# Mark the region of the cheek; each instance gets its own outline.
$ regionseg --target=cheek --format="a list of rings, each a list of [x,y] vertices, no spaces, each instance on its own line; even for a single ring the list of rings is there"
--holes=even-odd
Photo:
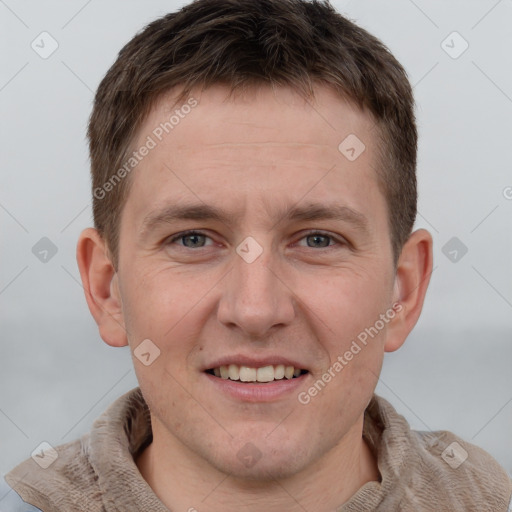
[[[162,343],[168,336],[172,337],[175,330],[179,328],[183,321],[194,309],[200,301],[204,291],[197,286],[188,286],[184,284],[178,275],[172,274],[169,270],[158,272],[146,272],[135,269],[130,272],[123,288],[123,312],[129,332],[129,337],[135,338],[146,337]]]
[[[205,293],[210,287],[204,281],[193,284],[179,276],[176,271],[165,271],[139,274],[139,279],[133,278],[124,286],[123,311],[134,364],[140,385],[160,387],[162,382],[167,382],[173,396],[178,396],[180,388],[177,382],[191,386],[198,377],[189,362],[203,347],[197,342],[201,337],[211,306]],[[157,347],[155,351],[159,355],[148,367],[137,359],[137,348],[143,340],[148,340]],[[130,275],[137,276],[135,271]]]
[[[355,407],[362,403],[363,410],[373,393],[382,367],[387,324],[380,319],[382,314],[389,310],[391,297],[391,286],[387,277],[382,273],[374,272],[363,276],[348,272],[327,283],[325,293],[318,295],[318,300],[315,306],[315,311],[322,322],[316,322],[320,330],[317,335],[328,355],[316,379],[329,379],[329,382],[321,392],[329,402],[333,417],[339,417],[348,404]],[[362,411],[356,410],[354,414]]]
[[[355,338],[361,331],[373,325],[379,319],[379,315],[385,312],[391,306],[392,290],[389,280],[381,273],[376,272],[363,275],[358,274],[351,269],[332,276],[320,286],[318,280],[312,280],[309,284],[309,289],[318,291],[306,296],[306,302],[322,322],[328,332],[338,338],[332,342],[337,346],[343,341]]]

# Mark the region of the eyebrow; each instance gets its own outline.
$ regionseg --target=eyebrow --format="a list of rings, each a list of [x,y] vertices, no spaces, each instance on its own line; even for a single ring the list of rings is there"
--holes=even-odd
[[[168,206],[150,213],[145,217],[141,227],[140,234],[144,236],[161,225],[184,220],[217,221],[227,225],[235,223],[240,219],[241,215],[231,213],[210,205],[197,203],[199,204],[177,205]],[[302,206],[296,205],[283,210],[276,211],[276,221],[274,225],[284,221],[308,221],[331,220],[341,221],[351,224],[356,228],[366,234],[368,233],[368,219],[361,213],[347,206],[336,204],[329,205],[316,203],[309,203]]]

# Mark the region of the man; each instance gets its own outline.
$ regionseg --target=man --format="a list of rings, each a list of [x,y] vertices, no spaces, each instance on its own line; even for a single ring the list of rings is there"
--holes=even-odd
[[[119,398],[81,439],[56,447],[55,460],[44,470],[28,459],[5,476],[20,510],[55,511],[227,511],[243,509],[253,511],[508,511],[512,490],[512,480],[490,455],[448,432],[413,432],[389,403],[374,394],[384,354],[399,349],[419,318],[432,269],[432,238],[426,230],[412,231],[416,213],[416,131],[411,88],[403,68],[379,41],[334,11],[330,4],[297,0],[199,0],[150,24],[126,45],[98,88],[89,127],[95,229],[85,229],[78,242],[77,258],[87,300],[103,340],[111,346],[130,346],[140,387]]]

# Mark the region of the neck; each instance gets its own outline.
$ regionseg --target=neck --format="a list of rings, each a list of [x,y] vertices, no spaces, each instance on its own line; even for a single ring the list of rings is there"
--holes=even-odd
[[[192,452],[163,428],[156,419],[152,417],[153,441],[139,456],[135,461],[143,477],[164,505],[171,510],[198,510],[206,512],[227,512],[239,510],[242,503],[249,512],[265,511],[272,512],[286,510],[291,512],[309,510],[323,511],[333,510],[347,501],[364,484],[371,481],[379,481],[380,477],[376,461],[370,449],[362,437],[362,417],[335,447],[312,464],[289,478],[278,480],[259,481],[242,479],[221,472]]]

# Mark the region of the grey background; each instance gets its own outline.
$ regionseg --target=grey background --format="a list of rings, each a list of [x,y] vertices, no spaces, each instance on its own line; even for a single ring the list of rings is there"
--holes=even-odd
[[[419,430],[450,430],[489,451],[512,475],[512,187],[512,70],[512,0],[419,0],[369,1],[333,1],[336,8],[381,39],[404,65],[415,89],[420,140],[418,173],[420,197],[417,227],[427,227],[434,237],[435,269],[421,320],[402,349],[387,356],[377,392],[388,399]],[[87,308],[75,260],[75,246],[80,230],[92,224],[85,129],[94,91],[121,48],[145,24],[184,3],[171,1],[46,1],[0,0],[1,65],[0,70],[1,175],[0,202],[0,351],[0,473],[6,472],[45,440],[54,446],[79,437],[115,398],[137,385],[128,348],[114,349],[103,343]],[[48,31],[60,47],[44,60],[30,46],[42,31]],[[57,253],[45,263],[36,258],[31,249],[44,236],[56,245]],[[445,244],[456,236],[468,251],[454,263]],[[447,54],[462,49],[461,40],[448,37],[455,30],[470,44],[467,50],[456,59]]]

